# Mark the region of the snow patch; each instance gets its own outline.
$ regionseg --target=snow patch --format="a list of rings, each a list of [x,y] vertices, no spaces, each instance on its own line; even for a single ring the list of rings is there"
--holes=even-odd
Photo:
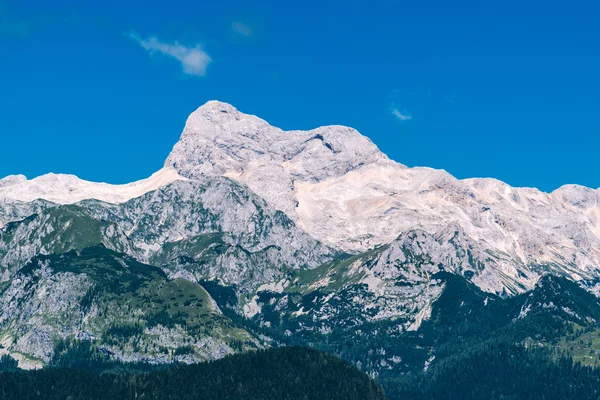
[[[104,183],[96,183],[83,180],[73,175],[55,174],[48,174],[29,180],[25,178],[16,179],[12,176],[0,180],[0,201],[8,201],[6,200],[29,202],[39,199],[43,199],[58,204],[73,204],[83,200],[94,199],[110,203],[116,204],[125,202],[178,180],[185,180],[172,168],[163,168],[155,173],[149,178],[123,185],[115,185]]]
[[[272,283],[264,284],[258,287],[257,292],[266,291],[268,291],[276,293],[283,293],[284,289],[289,285],[289,281],[287,279],[283,279],[275,283]]]
[[[419,311],[415,317],[415,321],[407,328],[407,331],[417,331],[420,327],[423,321],[428,321],[431,316],[432,306],[431,308],[431,303],[428,303],[423,309]]]
[[[251,318],[255,315],[261,312],[261,306],[257,303],[258,297],[259,296],[254,296],[251,301],[243,306],[243,312],[246,318]]]

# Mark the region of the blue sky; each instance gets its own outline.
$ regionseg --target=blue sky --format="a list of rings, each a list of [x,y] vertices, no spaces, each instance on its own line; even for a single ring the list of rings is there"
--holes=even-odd
[[[179,136],[188,114],[209,99],[227,101],[242,111],[255,114],[284,129],[307,129],[328,124],[351,125],[372,139],[390,157],[406,165],[442,168],[460,178],[490,176],[517,186],[535,186],[548,191],[570,182],[600,188],[600,6],[596,2],[512,1],[319,1],[287,2],[273,1],[249,2],[228,0],[213,2],[171,0],[163,2],[0,0],[0,176],[22,173],[31,178],[47,172],[72,173],[89,180],[123,183],[146,177],[159,168]]]

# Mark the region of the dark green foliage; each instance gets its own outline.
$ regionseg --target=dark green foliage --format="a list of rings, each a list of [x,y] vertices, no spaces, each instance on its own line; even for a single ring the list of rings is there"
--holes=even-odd
[[[321,291],[259,292],[258,299],[262,312],[249,321],[238,313],[236,288],[220,286],[216,281],[204,281],[199,285],[180,279],[169,281],[161,270],[135,262],[99,246],[81,252],[48,257],[55,270],[85,273],[95,282],[82,299],[81,310],[98,305],[103,314],[110,314],[114,323],[103,330],[102,341],[107,344],[145,346],[140,339],[145,329],[160,325],[171,327],[178,325],[194,337],[238,329],[269,337],[271,346],[295,345],[308,346],[334,354],[375,377],[384,385],[391,400],[418,399],[490,399],[494,400],[565,399],[598,399],[598,371],[572,362],[571,357],[588,365],[597,365],[600,353],[600,307],[598,299],[574,283],[562,278],[544,277],[532,292],[508,298],[483,292],[464,277],[443,272],[432,277],[444,282],[444,291],[432,306],[431,316],[415,333],[400,329],[407,320],[369,320],[369,311],[352,301],[356,297],[372,296],[362,284],[356,283],[337,289],[333,297]],[[125,364],[111,360],[112,353],[99,342],[67,342],[59,342],[49,371],[0,375],[16,385],[14,389],[0,382],[0,399],[21,393],[12,390],[28,387],[40,396],[19,398],[126,399],[135,397],[149,399],[220,398],[334,399],[340,392],[347,398],[379,398],[380,392],[362,392],[344,379],[354,380],[356,369],[315,352],[288,348],[281,350],[292,353],[261,352],[196,366],[158,367],[145,364]],[[323,333],[308,311],[322,305],[325,297],[336,319],[335,329]],[[154,352],[172,359],[195,352],[191,346],[175,348],[152,346]],[[227,343],[239,353],[257,346],[242,335],[232,335]],[[210,295],[216,300],[224,315],[209,312]],[[62,390],[63,397],[43,397],[44,390]],[[0,360],[0,369],[14,369],[14,360]],[[121,319],[132,310],[143,310],[136,319]],[[40,266],[32,263],[20,273],[31,274]],[[109,392],[95,392],[95,385],[109,387]],[[275,307],[284,295],[288,308]],[[56,385],[48,387],[50,379],[58,379]],[[296,364],[292,355],[303,360]]]
[[[237,306],[238,302],[237,295],[234,287],[227,287],[221,285],[215,281],[203,280],[198,282],[210,295],[217,303],[222,308],[233,309]]]
[[[88,341],[66,340],[61,340],[56,343],[55,347],[54,356],[49,365],[55,367],[79,369],[88,369],[94,371],[102,371],[108,368],[111,363],[109,354],[101,351],[95,347]]]
[[[454,276],[444,276],[447,287],[435,306],[430,320],[423,324],[419,332],[420,345],[429,347],[435,358],[426,372],[416,370],[406,375],[383,374],[380,379],[390,400],[421,399],[442,400],[462,399],[519,400],[600,399],[600,371],[573,362],[568,353],[560,350],[559,344],[597,330],[600,313],[598,299],[574,283],[563,278],[544,277],[532,292],[506,299],[502,299],[482,292]]]
[[[540,399],[551,400],[600,399],[600,371],[574,363],[566,357],[555,361],[545,351],[528,349],[523,346],[506,344],[501,342],[475,347],[467,352],[452,356],[423,373],[397,378],[391,378],[383,381],[389,400],[536,400]]]
[[[356,365],[360,365],[364,371],[377,374],[380,379],[404,373],[421,371],[426,361],[435,354],[435,363],[491,340],[519,344],[529,339],[542,346],[554,346],[568,333],[572,331],[573,323],[600,329],[595,321],[600,321],[600,305],[597,298],[567,279],[548,276],[541,279],[537,287],[533,291],[517,296],[505,298],[484,292],[463,277],[442,271],[432,277],[445,283],[444,291],[433,305],[431,317],[423,323],[417,332],[402,331],[399,327],[405,321],[399,320],[387,320],[371,322],[365,318],[365,312],[352,306],[352,298],[357,295],[363,297],[369,295],[357,285],[338,292],[327,304],[337,311],[333,316],[340,322],[334,331],[322,335],[317,329],[302,329],[302,325],[309,326],[315,323],[309,313],[296,318],[292,313],[302,308],[306,313],[326,295],[317,290],[307,294],[261,292],[257,300],[262,306],[261,314],[256,317],[269,322],[270,327],[260,332],[280,341],[286,329],[295,333],[281,341],[285,344],[308,345],[336,355]],[[283,296],[287,296],[288,306],[286,313],[281,313],[272,303]],[[393,355],[400,362],[389,362]]]
[[[80,370],[86,370],[92,372],[130,372],[128,373],[154,371],[160,369],[169,368],[168,364],[161,365],[142,363],[126,363],[111,359],[111,353],[107,350],[101,347],[96,346],[93,342],[87,341],[72,340],[59,340],[55,346],[54,356],[47,368],[52,368]]]
[[[206,400],[335,400],[385,400],[382,389],[364,374],[339,359],[314,350],[303,348],[282,348],[275,350],[260,351],[229,357],[215,362],[185,366],[178,366],[146,373],[97,373],[80,369],[50,368],[38,371],[0,372],[0,397],[4,400],[28,400],[33,399],[56,400],[60,399],[83,400],[126,399],[171,400],[201,399]]]
[[[93,301],[95,296],[103,292],[118,293],[132,293],[156,279],[166,279],[165,273],[159,268],[140,263],[128,256],[107,249],[100,243],[96,246],[86,248],[79,252],[73,251],[61,254],[39,255],[18,271],[25,275],[31,275],[36,270],[40,269],[40,265],[44,263],[51,265],[54,272],[69,272],[77,274],[85,274],[95,281],[97,285],[84,301],[84,305],[89,306]]]
[[[181,347],[177,347],[174,351],[174,355],[181,355],[190,354],[194,354],[194,348],[191,346],[179,346]]]
[[[170,326],[173,324],[173,320],[170,314],[165,310],[161,310],[147,318],[147,323],[150,328],[157,326],[157,325]]]
[[[121,325],[117,325],[109,327],[103,334],[103,339],[106,343],[111,344],[117,344],[121,342],[126,342],[130,340],[130,338],[140,336],[144,331],[144,327],[139,324],[125,324]]]
[[[537,399],[535,393],[545,380],[555,375],[563,375],[566,379],[556,380],[557,384],[566,385],[569,390],[555,390],[561,397],[545,397],[551,399],[596,398],[596,392],[590,390],[597,382],[598,372],[572,363],[562,348],[579,339],[578,346],[592,357],[598,357],[593,347],[594,333],[600,329],[596,321],[600,321],[600,306],[596,297],[564,278],[544,277],[533,291],[522,295],[506,298],[483,292],[463,277],[447,273],[439,273],[433,277],[445,281],[445,288],[441,296],[433,305],[431,318],[423,323],[417,332],[398,332],[397,327],[399,321],[362,322],[357,325],[346,323],[326,335],[308,329],[282,339],[284,329],[296,330],[301,322],[307,325],[311,322],[280,313],[268,304],[285,294],[265,292],[259,294],[259,302],[264,306],[260,317],[271,326],[260,331],[282,343],[309,345],[339,356],[368,372],[375,372],[392,400],[414,399]],[[324,295],[317,291],[307,295],[287,293],[293,312],[301,307],[307,311]],[[346,297],[343,290],[329,301],[336,310],[349,310],[343,306],[355,295],[351,290]],[[343,315],[342,321],[357,321],[361,316]],[[427,372],[423,372],[426,361],[434,357]],[[391,364],[390,358],[396,354],[402,360]],[[537,381],[527,381],[526,376],[535,376]],[[388,365],[382,366],[381,360],[386,360]],[[251,326],[251,321],[246,321],[246,327]],[[525,389],[519,393],[519,385]],[[384,348],[385,353],[376,351]]]
[[[8,355],[2,355],[0,358],[0,371],[16,371],[18,368],[18,362]]]

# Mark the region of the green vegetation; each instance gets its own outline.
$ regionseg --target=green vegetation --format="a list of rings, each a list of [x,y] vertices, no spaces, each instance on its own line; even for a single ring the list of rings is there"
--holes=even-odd
[[[600,328],[592,326],[584,327],[574,324],[572,331],[561,338],[554,347],[556,353],[558,357],[567,355],[573,359],[573,361],[587,366],[600,367]]]
[[[57,340],[54,357],[43,372],[15,372],[15,361],[8,357],[0,358],[0,370],[4,370],[0,378],[14,385],[0,383],[0,398],[81,398],[98,399],[109,398],[184,399],[194,395],[213,398],[308,398],[351,398],[361,392],[364,398],[383,398],[378,387],[367,393],[349,383],[349,393],[327,379],[366,379],[357,369],[375,377],[385,389],[390,400],[423,399],[600,399],[599,370],[592,368],[600,365],[600,304],[597,298],[574,283],[562,278],[547,276],[529,293],[507,298],[483,292],[463,277],[443,272],[430,277],[443,283],[444,290],[431,307],[431,314],[416,331],[406,331],[405,319],[369,320],[376,309],[367,309],[353,299],[367,299],[372,295],[359,280],[361,274],[347,275],[354,258],[343,259],[313,270],[302,270],[292,286],[282,293],[263,291],[257,295],[262,312],[250,321],[240,315],[236,287],[223,287],[216,281],[191,282],[183,279],[169,279],[162,269],[143,264],[101,245],[58,255],[39,256],[19,271],[28,283],[27,291],[51,290],[51,283],[70,276],[68,290],[78,294],[72,298],[82,319],[81,331],[92,332],[90,341]],[[123,363],[116,359],[159,361],[165,363],[194,362],[224,355],[227,351],[244,352],[264,346],[308,346],[343,358],[344,377],[333,360],[315,351],[290,348],[249,354],[199,366],[158,366],[142,363]],[[310,310],[328,306],[335,329],[322,330]],[[41,316],[45,326],[73,322],[59,313]],[[217,235],[197,244],[219,252]],[[332,367],[333,371],[320,382],[308,365],[317,372]],[[46,390],[55,391],[64,397],[31,397]],[[217,344],[205,353],[202,340]],[[329,283],[322,288],[312,284],[325,279]],[[307,363],[294,364],[291,354]],[[31,388],[30,397],[11,397],[23,394]],[[202,259],[188,261],[199,268]],[[95,388],[110,385],[108,393]],[[320,385],[331,384],[331,393]],[[294,383],[294,388],[276,386]],[[52,378],[59,383],[49,387]],[[37,298],[33,294],[22,301]],[[286,308],[278,307],[284,299]]]
[[[120,235],[115,223],[97,219],[88,208],[77,205],[63,205],[49,208],[38,214],[34,214],[20,221],[9,223],[4,229],[0,230],[0,254],[14,247],[29,246],[34,242],[39,241],[36,245],[43,254],[59,254],[74,250],[82,250],[103,243],[107,240],[107,232],[115,232],[116,236]],[[123,240],[111,240],[118,251],[125,251],[127,244],[124,237],[119,238]],[[15,233],[26,230],[29,234],[25,237],[15,237]],[[18,258],[14,261],[23,261],[28,258]],[[15,264],[8,267],[20,267],[21,265]]]
[[[144,373],[136,372],[94,372],[87,369],[51,368],[35,371],[0,372],[0,397],[4,400],[28,400],[33,399],[56,400],[115,400],[139,399],[182,400],[190,399],[215,400],[379,400],[385,399],[382,388],[365,375],[341,360],[317,351],[303,348],[283,348],[275,350],[261,351],[232,356],[214,362],[187,366],[179,365]]]
[[[600,305],[597,298],[569,280],[550,276],[544,277],[534,291],[518,296],[506,298],[483,292],[463,277],[447,273],[438,273],[433,278],[444,281],[445,288],[438,300],[433,304],[431,316],[416,332],[406,332],[397,328],[403,321],[389,321],[366,322],[363,318],[364,311],[351,308],[354,295],[367,296],[356,286],[338,292],[328,301],[340,321],[353,321],[355,325],[346,322],[333,331],[324,333],[302,327],[311,325],[310,314],[296,315],[281,313],[271,305],[273,300],[287,295],[289,310],[308,310],[328,294],[319,291],[278,293],[266,292],[260,294],[259,303],[263,305],[260,320],[269,322],[269,326],[262,325],[260,332],[274,338],[281,343],[311,346],[339,356],[363,370],[375,375],[385,388],[391,400],[401,400],[406,398],[457,399],[495,398],[500,399],[524,399],[544,397],[526,397],[536,391],[541,382],[556,374],[562,374],[566,379],[556,379],[561,384],[570,384],[572,392],[556,391],[567,400],[583,393],[597,399],[588,389],[593,387],[600,371],[584,367],[597,364],[600,351]],[[507,386],[483,383],[471,378],[479,375],[468,372],[470,364],[474,368],[484,368],[506,381],[513,381],[525,388],[521,396]],[[456,371],[467,371],[463,381],[455,376]],[[522,374],[538,377],[540,381],[527,381]],[[503,356],[508,357],[514,365],[505,366]],[[289,337],[284,334],[286,330],[297,332]],[[451,387],[453,380],[458,385],[455,392]],[[489,379],[482,371],[480,379]],[[536,363],[541,367],[533,373]]]
[[[464,353],[459,353],[445,360],[427,371],[412,375],[386,379],[383,383],[389,400],[540,400],[553,400],[600,399],[600,371],[574,363],[568,358],[552,359],[546,351],[529,349],[522,346],[498,342],[476,346]]]
[[[600,370],[588,367],[596,363],[598,351],[598,335],[600,316],[600,306],[597,298],[575,284],[563,278],[544,276],[534,291],[518,296],[504,299],[484,293],[458,277],[449,274],[439,276],[446,280],[446,289],[434,307],[430,320],[424,323],[413,340],[415,348],[428,349],[428,362],[412,370],[410,374],[381,374],[379,378],[390,400],[423,399],[447,400],[460,399],[470,400],[483,399],[498,400],[505,399],[522,400],[545,399],[600,399]]]
[[[359,274],[348,274],[349,270],[352,264],[361,259],[367,259],[380,252],[384,251],[389,246],[385,245],[354,256],[348,256],[344,254],[340,254],[336,260],[324,264],[314,269],[303,269],[298,272],[298,281],[293,284],[288,290],[290,292],[306,293],[312,291],[311,286],[320,281],[326,280],[328,282],[327,286],[327,290],[331,292],[336,292],[340,290],[345,286],[359,282],[365,273]]]
[[[211,259],[225,252],[228,246],[222,239],[224,235],[220,233],[200,235],[187,239],[175,242],[166,243],[161,250],[161,251],[154,255],[150,261],[154,265],[163,265],[169,268],[169,263],[176,259],[179,266],[192,266],[199,268],[211,261]],[[179,254],[190,255],[198,255],[195,259],[188,256],[178,256]]]
[[[259,340],[219,311],[210,296],[201,285],[182,279],[169,279],[160,268],[140,263],[128,256],[108,250],[101,244],[78,252],[72,251],[58,255],[38,256],[18,272],[30,281],[30,290],[48,291],[49,281],[60,281],[66,276],[82,277],[67,289],[78,299],[75,310],[55,312],[51,310],[40,315],[46,324],[58,330],[66,323],[82,325],[77,328],[94,334],[93,346],[104,347],[108,353],[121,355],[158,356],[167,361],[176,361],[178,356],[192,356],[196,361],[209,359],[210,348],[200,340],[210,338],[208,345],[214,348],[223,345],[240,350],[249,350],[261,347]],[[87,317],[80,320],[75,317],[80,312]],[[29,302],[34,296],[23,299]],[[188,349],[182,353],[180,348]],[[227,347],[221,351],[228,352]]]
[[[18,362],[14,359],[8,355],[2,355],[0,358],[0,371],[17,371],[18,369]]]

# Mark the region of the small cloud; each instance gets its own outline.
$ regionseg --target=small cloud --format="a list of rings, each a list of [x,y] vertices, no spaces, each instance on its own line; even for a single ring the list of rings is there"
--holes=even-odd
[[[192,47],[184,46],[176,41],[172,43],[163,42],[154,36],[144,39],[134,31],[126,35],[139,44],[143,48],[148,51],[151,55],[158,53],[172,57],[179,61],[182,65],[184,73],[197,76],[205,76],[208,64],[212,62],[212,58],[202,49],[200,45],[196,45]]]
[[[238,21],[233,21],[231,27],[232,31],[237,34],[241,35],[245,37],[249,37],[253,36],[254,33],[252,29],[246,24],[242,22]]]
[[[394,106],[392,105],[390,109],[391,114],[395,116],[398,119],[402,121],[408,121],[412,119],[412,115],[410,114],[405,110],[400,110]]]

